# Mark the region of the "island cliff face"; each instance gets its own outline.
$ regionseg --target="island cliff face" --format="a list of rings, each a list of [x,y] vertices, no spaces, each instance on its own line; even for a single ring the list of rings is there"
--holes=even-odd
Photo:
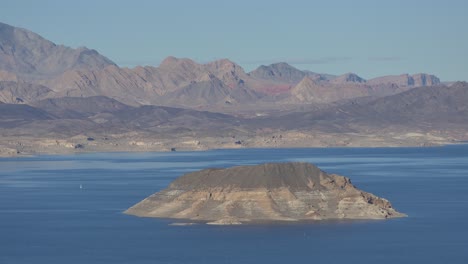
[[[286,221],[309,220],[342,219],[382,219],[406,216],[394,209],[388,200],[360,190],[353,186],[348,178],[333,174],[328,174],[311,164],[294,162],[292,163],[272,163],[253,166],[242,166],[225,169],[207,169],[187,174],[177,179],[166,189],[152,195],[127,210],[125,213],[145,217],[185,219],[204,221],[210,224],[238,224],[251,221]]]

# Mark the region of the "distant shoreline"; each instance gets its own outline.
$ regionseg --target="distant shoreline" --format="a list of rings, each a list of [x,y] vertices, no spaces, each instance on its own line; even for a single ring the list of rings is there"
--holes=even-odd
[[[424,141],[401,142],[401,144],[395,144],[395,142],[379,141],[378,144],[368,144],[371,142],[352,142],[346,145],[336,144],[306,144],[311,142],[302,142],[302,144],[285,144],[273,146],[265,144],[260,144],[256,145],[251,142],[247,142],[243,144],[229,143],[225,143],[213,144],[216,142],[211,142],[203,144],[202,141],[198,141],[191,145],[171,144],[167,141],[166,144],[143,145],[140,140],[137,144],[126,144],[122,143],[115,145],[103,145],[97,144],[87,145],[80,143],[65,143],[61,141],[56,145],[41,145],[41,140],[37,140],[33,142],[29,141],[30,145],[21,140],[20,146],[24,147],[20,150],[9,147],[0,144],[0,158],[31,157],[45,155],[56,156],[82,154],[103,153],[158,153],[181,152],[200,152],[218,150],[258,149],[297,149],[320,148],[418,148],[437,147],[468,144],[467,140],[454,140]],[[172,145],[176,147],[169,147]]]

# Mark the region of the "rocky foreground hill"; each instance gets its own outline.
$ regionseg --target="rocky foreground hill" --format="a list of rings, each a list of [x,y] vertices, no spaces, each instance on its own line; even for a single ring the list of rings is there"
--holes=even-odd
[[[128,209],[125,213],[145,217],[169,218],[201,221],[212,224],[238,224],[248,222],[317,220],[338,219],[383,219],[401,217],[406,216],[396,211],[389,201],[358,189],[354,186],[348,178],[333,174],[328,174],[310,163],[275,163],[252,166],[242,166],[225,169],[207,169],[187,174],[175,180],[168,188],[154,194]]]

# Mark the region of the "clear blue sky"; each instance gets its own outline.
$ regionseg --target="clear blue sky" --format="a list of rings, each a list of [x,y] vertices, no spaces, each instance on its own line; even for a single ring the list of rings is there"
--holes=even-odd
[[[329,0],[325,1],[299,0],[270,1],[240,0],[233,1],[215,0],[128,1],[112,0],[81,0],[77,1],[57,0],[0,0],[0,21],[12,25],[29,29],[56,43],[73,47],[86,46],[97,50],[121,66],[156,65],[166,56],[187,57],[203,62],[221,58],[228,58],[238,63],[248,71],[262,64],[268,64],[279,61],[285,61],[299,68],[335,74],[355,72],[365,78],[391,74],[427,72],[437,74],[443,81],[468,80],[468,0],[425,1],[413,0]]]

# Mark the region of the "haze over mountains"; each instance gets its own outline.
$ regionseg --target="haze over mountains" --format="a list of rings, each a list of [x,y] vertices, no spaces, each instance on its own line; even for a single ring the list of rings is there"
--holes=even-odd
[[[244,137],[243,141],[235,140],[235,146],[246,145],[254,138],[250,146],[271,146],[266,139],[260,145],[258,137],[269,137],[274,134],[292,132],[310,136],[332,133],[339,138],[346,134],[346,140],[336,139],[329,142],[322,137],[305,145],[345,145],[353,142],[348,133],[363,135],[383,133],[410,133],[428,134],[449,140],[466,138],[467,111],[466,106],[468,87],[466,83],[457,83],[449,87],[442,85],[436,76],[423,73],[410,75],[386,76],[366,80],[354,73],[348,73],[338,76],[301,70],[283,62],[261,66],[250,72],[245,72],[242,67],[227,59],[202,64],[186,58],[167,57],[159,66],[140,66],[130,69],[120,67],[94,50],[85,48],[74,49],[53,43],[32,32],[0,23],[0,133],[5,137],[48,137],[65,139],[87,134],[100,135],[104,138],[128,138],[128,133],[136,134],[141,138],[167,138],[179,135],[197,139],[210,136],[224,138]],[[391,144],[399,140],[405,144],[412,144],[398,137],[392,137]],[[293,141],[282,140],[285,147]],[[17,148],[12,142],[8,148]]]

